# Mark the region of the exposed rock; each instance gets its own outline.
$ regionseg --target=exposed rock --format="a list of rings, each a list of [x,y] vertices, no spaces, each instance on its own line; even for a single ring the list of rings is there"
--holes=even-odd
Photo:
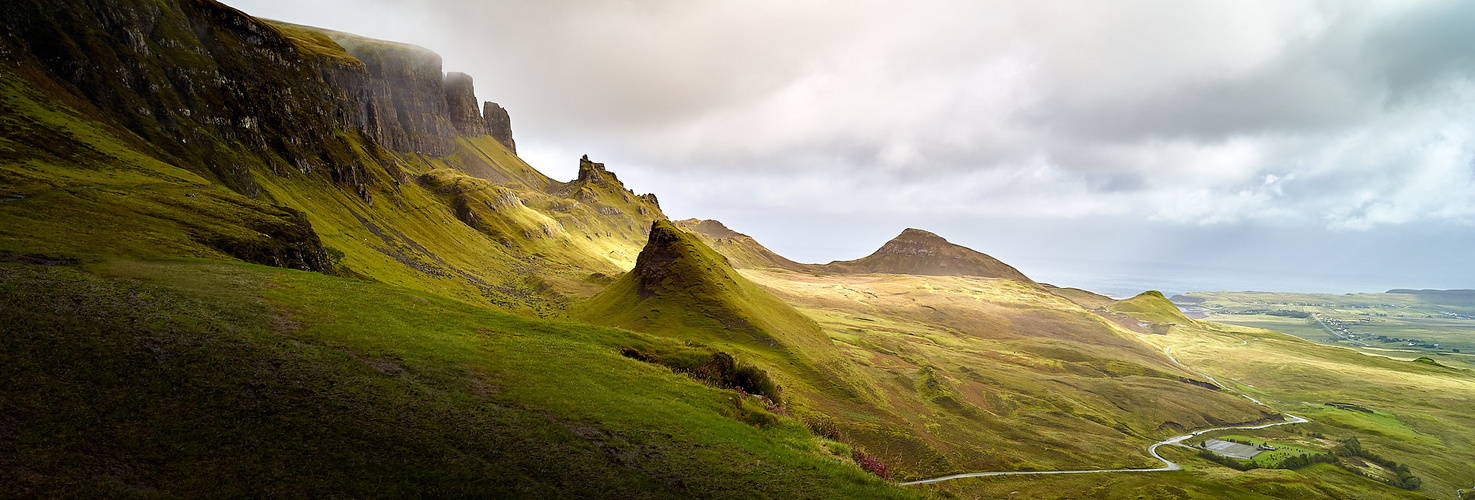
[[[619,184],[617,177],[606,169],[604,164],[590,161],[587,155],[583,155],[580,160],[578,176],[574,182],[577,185],[600,184]]]
[[[647,203],[651,205],[659,211],[659,203],[655,194],[653,193],[640,194],[640,198]]]
[[[439,156],[452,153],[455,129],[449,116],[442,74],[441,56],[417,46],[372,40],[349,34],[322,30],[330,38],[363,64],[363,73],[348,72],[339,75],[333,83],[353,97],[355,112],[350,121],[366,130],[367,134],[391,150]]]
[[[658,296],[671,291],[697,286],[697,281],[714,280],[723,281],[712,273],[709,269],[726,267],[727,263],[724,258],[720,265],[712,259],[714,254],[701,252],[694,238],[684,233],[669,221],[656,221],[650,228],[647,244],[638,256],[636,266],[630,273],[635,277],[636,291],[641,298]]]
[[[510,117],[507,111],[495,102],[487,101],[484,105],[483,118],[486,124],[486,132],[508,149],[511,153],[516,154],[516,146],[513,138]]]
[[[452,123],[462,135],[473,137],[487,135],[487,122],[483,120],[480,111],[477,107],[477,101],[474,91],[473,78],[465,73],[453,72],[445,74],[444,83],[444,92],[447,105],[447,112]]]

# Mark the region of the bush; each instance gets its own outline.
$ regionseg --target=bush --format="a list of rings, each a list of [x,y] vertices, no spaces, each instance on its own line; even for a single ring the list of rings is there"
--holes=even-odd
[[[744,395],[751,394],[759,396],[777,413],[786,414],[781,397],[782,387],[771,379],[766,371],[749,364],[739,362],[731,355],[721,351],[707,352],[691,350],[672,353],[658,354],[643,352],[630,347],[625,347],[620,350],[623,356],[645,362],[659,364],[669,367],[673,372],[685,374],[692,378],[714,386],[735,390]]]
[[[1338,463],[1339,459],[1335,455],[1319,453],[1313,454],[1300,454],[1288,457],[1279,462],[1271,467],[1277,469],[1297,469],[1318,463]]]
[[[1421,485],[1421,479],[1413,475],[1407,465],[1395,462],[1363,448],[1360,442],[1355,436],[1345,441],[1334,452],[1337,456],[1358,457],[1391,470],[1396,473],[1396,479],[1388,484],[1402,489],[1413,490],[1418,489]]]
[[[892,475],[886,465],[877,458],[861,450],[854,450],[852,457],[859,467],[883,479],[888,481],[892,479]]]

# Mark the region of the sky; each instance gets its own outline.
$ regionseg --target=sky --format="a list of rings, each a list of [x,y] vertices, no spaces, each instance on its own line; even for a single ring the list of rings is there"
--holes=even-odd
[[[766,0],[708,1],[224,0],[249,14],[420,45],[442,54],[445,70],[472,74],[479,97],[509,109],[520,156],[554,179],[571,180],[581,154],[604,163],[637,193],[656,192],[668,217],[718,219],[793,260],[819,263],[863,257],[908,226],[925,229],[1010,263],[1036,280],[1123,296],[1141,291],[1258,290],[1347,293],[1404,288],[1475,288],[1475,29],[1475,1],[974,1]]]

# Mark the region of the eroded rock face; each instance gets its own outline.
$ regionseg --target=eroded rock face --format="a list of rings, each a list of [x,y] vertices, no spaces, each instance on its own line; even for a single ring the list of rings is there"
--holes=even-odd
[[[340,33],[327,32],[329,37],[351,55],[363,63],[363,72],[333,68],[339,74],[332,83],[345,92],[352,100],[349,104],[355,112],[350,118],[350,123],[364,129],[368,135],[387,148],[396,151],[441,156],[451,154],[456,130],[449,115],[440,56],[431,51],[403,44],[373,43],[358,37]]]
[[[660,295],[670,289],[673,281],[679,284],[677,268],[673,264],[680,260],[695,258],[680,230],[667,221],[657,221],[650,226],[647,244],[638,256],[635,268],[631,270],[637,281],[637,292],[642,299]]]
[[[447,105],[447,112],[452,123],[462,135],[473,137],[487,135],[487,123],[482,118],[474,91],[473,78],[465,73],[454,72],[445,74],[444,83],[444,93]]]
[[[514,151],[509,117],[503,108],[491,102],[485,119],[478,112],[470,77],[457,73],[443,76],[441,56],[422,48],[318,29],[258,20],[217,2],[165,0],[8,0],[0,3],[0,21],[6,36],[0,36],[0,61],[15,71],[46,74],[97,109],[95,113],[122,126],[194,170],[250,197],[261,192],[250,172],[253,162],[283,176],[295,170],[308,175],[319,173],[359,190],[374,180],[362,174],[361,158],[342,146],[339,132],[359,133],[390,151],[440,156],[452,153],[456,134],[491,134]],[[283,35],[285,27],[321,35],[350,57],[319,54]],[[208,143],[237,150],[228,152],[201,146]]]
[[[516,146],[514,141],[508,112],[497,103],[488,101],[484,105],[483,116],[486,133],[493,137],[510,151],[516,155]]]
[[[592,184],[620,184],[614,173],[608,171],[603,163],[592,162],[587,155],[583,155],[580,160],[578,176],[574,182],[581,185]]]

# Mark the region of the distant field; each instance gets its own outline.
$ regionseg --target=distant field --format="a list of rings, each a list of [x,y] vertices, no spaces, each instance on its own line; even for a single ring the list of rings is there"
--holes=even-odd
[[[1247,292],[1195,292],[1174,297],[1175,301],[1202,309],[1210,321],[1278,331],[1316,342],[1344,346],[1367,354],[1412,360],[1426,355],[1440,364],[1461,368],[1475,368],[1475,293],[1396,293],[1339,295]]]

